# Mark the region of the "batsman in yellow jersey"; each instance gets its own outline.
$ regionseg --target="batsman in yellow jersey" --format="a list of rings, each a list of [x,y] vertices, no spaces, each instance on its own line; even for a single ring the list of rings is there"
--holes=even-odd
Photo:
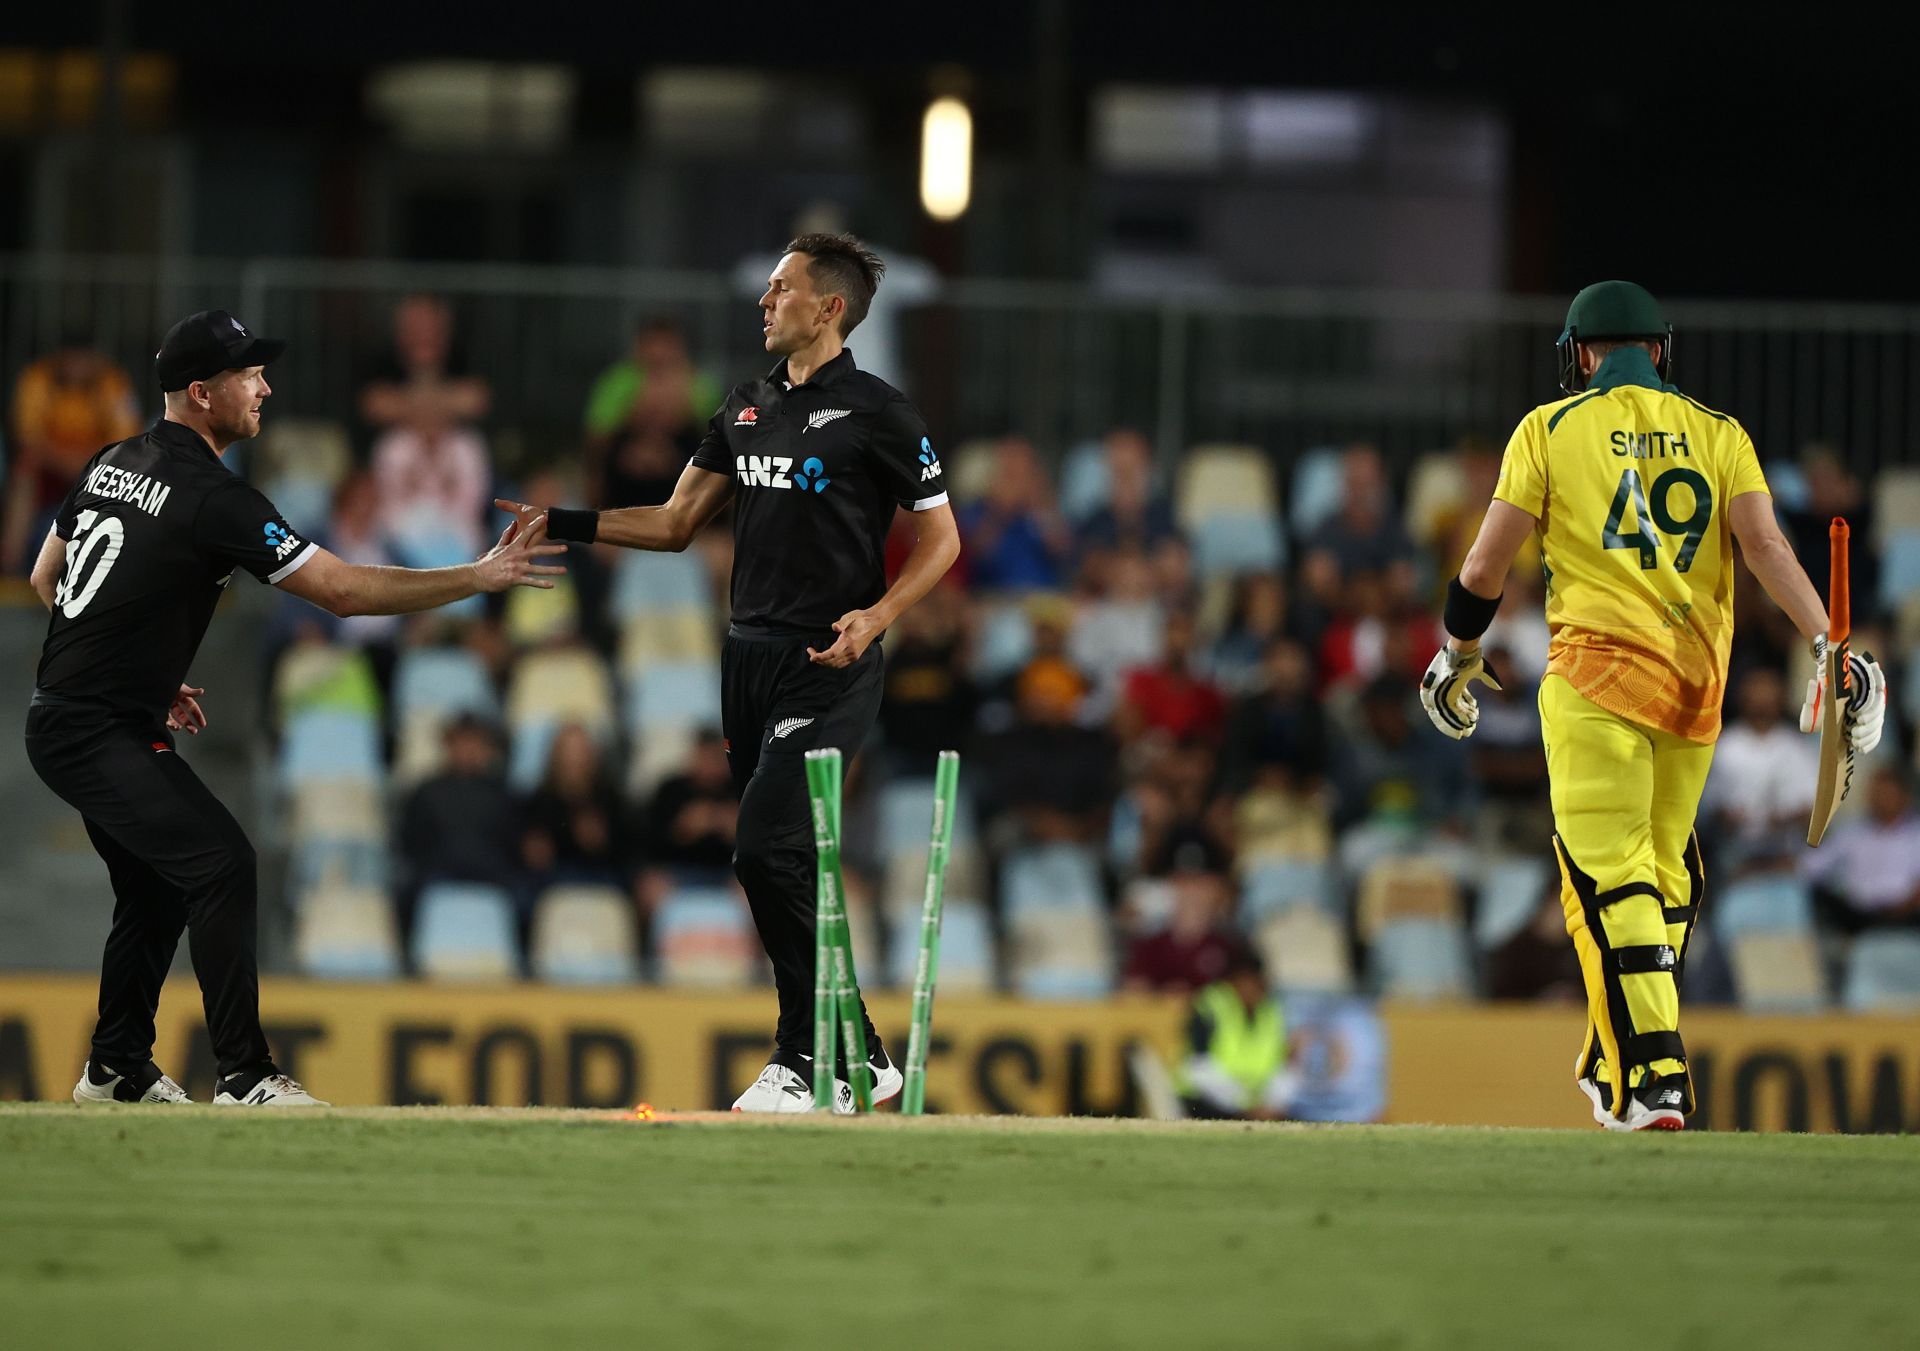
[[[1550,656],[1539,697],[1566,924],[1578,954],[1588,998],[1588,1023],[1575,1074],[1600,1123],[1615,1130],[1682,1129],[1694,1102],[1679,1022],[1679,984],[1687,943],[1701,910],[1705,877],[1693,824],[1720,728],[1733,621],[1733,539],[1756,578],[1812,645],[1817,671],[1826,671],[1827,610],[1781,533],[1753,444],[1740,423],[1685,396],[1671,382],[1672,331],[1654,297],[1637,285],[1613,280],[1586,288],[1574,299],[1558,346],[1566,397],[1524,417],[1506,448],[1494,499],[1458,578],[1449,587],[1443,623],[1450,637],[1422,679],[1422,702],[1438,729],[1457,739],[1471,735],[1479,715],[1470,682],[1498,683],[1479,652],[1517,550],[1537,530],[1546,574]],[[1886,704],[1885,676],[1869,655],[1854,655],[1845,715],[1851,743],[1862,754],[1879,742]],[[1802,717],[1802,731],[1813,731],[1825,689],[1816,675]]]

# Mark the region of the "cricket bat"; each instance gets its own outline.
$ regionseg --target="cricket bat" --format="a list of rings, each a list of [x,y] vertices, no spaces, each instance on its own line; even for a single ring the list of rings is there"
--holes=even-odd
[[[1819,845],[1837,809],[1850,789],[1854,767],[1854,754],[1843,716],[1849,690],[1850,588],[1848,554],[1849,529],[1845,520],[1835,517],[1830,526],[1830,554],[1831,558],[1827,663],[1820,726],[1820,754],[1816,796],[1807,834],[1808,845]]]

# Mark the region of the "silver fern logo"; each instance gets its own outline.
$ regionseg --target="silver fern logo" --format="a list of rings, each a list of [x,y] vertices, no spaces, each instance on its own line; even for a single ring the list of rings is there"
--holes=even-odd
[[[850,415],[851,409],[824,409],[809,414],[805,431],[808,432],[833,421]]]
[[[779,721],[775,724],[772,736],[776,739],[783,739],[793,732],[812,723],[814,718],[787,718]]]

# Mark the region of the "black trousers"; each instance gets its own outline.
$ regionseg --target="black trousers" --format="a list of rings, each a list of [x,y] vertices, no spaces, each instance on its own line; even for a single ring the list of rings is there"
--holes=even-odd
[[[183,929],[186,933],[220,1075],[267,1065],[271,1056],[259,1020],[257,960],[257,885],[255,853],[238,823],[173,749],[173,736],[162,727],[110,721],[94,710],[36,705],[29,710],[26,738],[27,757],[43,781],[81,814],[93,845],[107,865],[116,901],[102,966],[98,1021],[91,1046],[94,1059],[117,1067],[141,1064],[151,1058],[161,989]]]
[[[729,634],[722,651],[722,716],[733,780],[740,797],[734,868],[747,896],[761,940],[773,966],[779,1006],[775,1053],[812,1054],[812,1001],[815,966],[814,844],[803,756],[809,748],[838,747],[848,765],[874,725],[881,701],[884,663],[879,643],[873,644],[854,665],[840,670],[819,666],[807,659],[805,639],[761,639]],[[863,1005],[862,1014],[869,1044],[877,1038]],[[823,651],[835,638],[830,632],[812,642]]]

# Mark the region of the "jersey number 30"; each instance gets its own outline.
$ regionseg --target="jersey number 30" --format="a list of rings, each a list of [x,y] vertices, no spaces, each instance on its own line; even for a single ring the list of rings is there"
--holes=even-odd
[[[56,589],[55,602],[63,615],[70,619],[80,615],[98,592],[121,552],[124,541],[124,525],[119,518],[90,509],[78,513],[74,538],[69,542],[64,569]],[[89,563],[93,567],[81,585],[82,574],[88,574]]]
[[[1665,534],[1685,536],[1673,563],[1677,572],[1688,572],[1711,520],[1713,503],[1710,486],[1701,474],[1690,468],[1671,468],[1655,478],[1644,492],[1637,468],[1628,468],[1623,472],[1602,531],[1604,549],[1637,548],[1640,568],[1650,570],[1658,566],[1659,540],[1651,528],[1654,524]],[[1672,514],[1671,495],[1676,484],[1690,488],[1693,505],[1691,514],[1682,520]],[[1625,529],[1629,503],[1634,511],[1631,532]]]

